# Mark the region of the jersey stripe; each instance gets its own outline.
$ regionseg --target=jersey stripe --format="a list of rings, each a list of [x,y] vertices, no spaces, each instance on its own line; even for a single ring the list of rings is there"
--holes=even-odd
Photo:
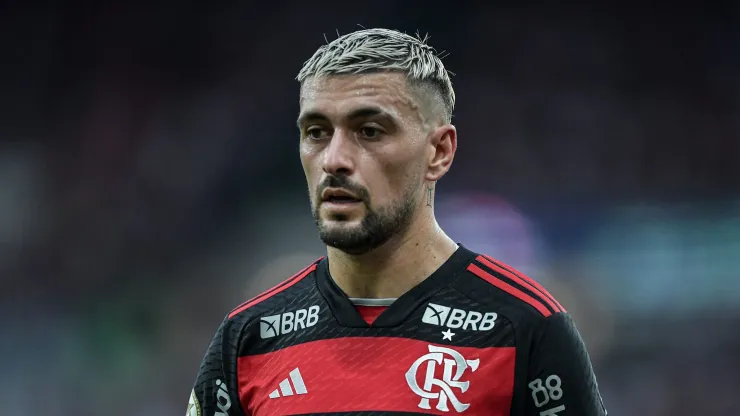
[[[467,266],[467,270],[496,287],[521,300],[528,304],[540,312],[543,316],[548,317],[552,315],[551,310],[546,307],[541,301],[535,299],[531,296],[507,283],[500,278],[482,269],[474,263]]]
[[[484,254],[483,256],[487,259],[493,263],[506,270],[516,275],[522,279],[528,282],[538,289],[540,293],[548,298],[557,305],[559,309],[563,312],[567,312],[565,308],[537,281],[511,266],[504,263],[489,256]]]
[[[322,257],[313,263],[283,282],[272,288],[243,303],[231,312],[228,317],[230,319],[234,316],[251,307],[283,291],[297,283],[316,269],[318,261],[324,258]]]
[[[532,292],[532,294],[544,301],[554,312],[563,312],[564,310],[560,304],[551,297],[549,293],[532,279],[520,274],[516,274],[512,271],[494,260],[489,261],[489,257],[479,256],[475,259],[487,267],[492,271],[496,273],[501,274]]]
[[[270,416],[297,415],[369,415],[440,415],[459,414],[451,401],[453,397],[463,404],[471,404],[469,408],[458,411],[467,416],[511,416],[517,370],[516,366],[518,350],[514,347],[484,347],[454,346],[452,353],[461,355],[466,362],[453,366],[452,376],[459,370],[462,379],[448,389],[455,396],[447,397],[442,393],[430,402],[431,409],[419,408],[421,398],[408,383],[423,393],[425,384],[431,380],[450,379],[447,375],[451,365],[441,361],[432,365],[437,357],[450,358],[450,352],[433,352],[435,347],[445,351],[450,346],[397,336],[347,336],[340,338],[298,343],[269,353],[242,356],[237,358],[238,395],[246,414]],[[290,374],[298,368],[307,390],[307,394],[297,394]],[[437,409],[439,403],[447,403],[449,410]],[[433,392],[444,391],[435,386]]]

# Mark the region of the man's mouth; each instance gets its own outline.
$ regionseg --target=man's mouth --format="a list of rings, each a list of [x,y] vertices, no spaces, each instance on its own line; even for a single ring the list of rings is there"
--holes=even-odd
[[[321,196],[323,202],[328,202],[334,204],[350,204],[362,201],[352,193],[343,189],[339,188],[328,188],[323,191]]]
[[[360,200],[359,199],[347,196],[342,196],[338,195],[336,196],[329,196],[326,200],[325,198],[325,202],[329,202],[335,204],[347,204],[360,202]]]

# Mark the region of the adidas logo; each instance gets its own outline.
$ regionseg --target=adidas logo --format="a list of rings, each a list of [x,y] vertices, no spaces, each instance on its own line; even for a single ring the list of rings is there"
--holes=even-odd
[[[307,390],[305,384],[298,368],[295,368],[290,372],[289,377],[281,381],[278,388],[271,392],[268,396],[272,399],[283,397],[291,396],[295,394],[298,395],[307,394]]]

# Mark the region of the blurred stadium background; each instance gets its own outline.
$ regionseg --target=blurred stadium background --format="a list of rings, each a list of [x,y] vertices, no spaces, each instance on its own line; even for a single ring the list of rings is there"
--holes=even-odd
[[[324,252],[311,219],[297,149],[298,84],[293,80],[301,65],[325,39],[357,29],[357,24],[432,34],[430,44],[451,54],[446,60],[458,95],[459,152],[451,173],[440,183],[438,219],[454,238],[533,274],[547,286],[575,316],[588,345],[610,415],[740,415],[740,113],[740,23],[737,7],[685,6],[625,8],[505,8],[461,2],[379,0],[362,6],[286,1],[275,4],[231,3],[204,9],[194,3],[63,6],[5,5],[0,14],[2,88],[0,94],[0,405],[3,415],[182,415],[201,358],[219,322],[234,305],[285,278]]]

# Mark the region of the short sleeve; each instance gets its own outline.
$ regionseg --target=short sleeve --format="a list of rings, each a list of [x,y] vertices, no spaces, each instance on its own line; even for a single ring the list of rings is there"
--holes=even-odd
[[[525,416],[603,416],[607,415],[588,353],[585,345],[571,317],[565,313],[558,313],[547,318],[539,331],[535,334],[527,371],[527,390],[528,391]]]
[[[186,416],[222,415],[227,416],[244,416],[239,403],[238,382],[236,371],[236,359],[238,347],[238,340],[231,332],[230,327],[231,323],[226,318],[220,325],[201,362],[194,386],[188,404]]]

